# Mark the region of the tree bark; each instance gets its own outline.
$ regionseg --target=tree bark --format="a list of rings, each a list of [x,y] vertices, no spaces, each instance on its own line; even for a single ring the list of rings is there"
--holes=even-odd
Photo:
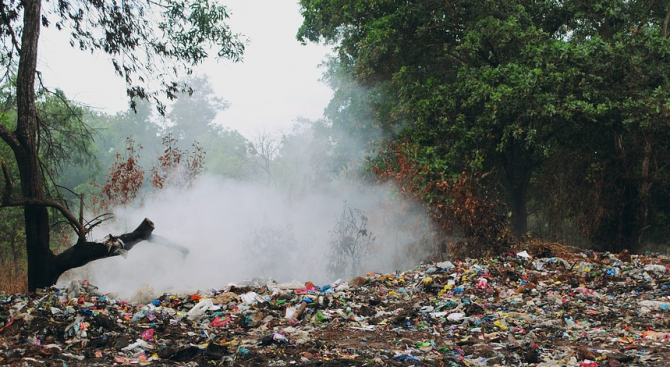
[[[650,163],[652,156],[652,143],[649,137],[645,136],[644,139],[643,153],[641,165],[640,186],[638,190],[637,206],[636,231],[633,238],[635,247],[641,246],[641,238],[648,224],[649,214],[649,201],[652,184],[652,178],[650,172]]]
[[[513,232],[515,236],[520,239],[528,233],[528,220],[527,197],[527,189],[526,185],[521,185],[523,187],[513,188],[512,197],[512,219],[511,217]]]
[[[73,246],[54,257],[49,267],[49,285],[55,284],[60,276],[67,270],[82,266],[92,261],[104,258],[118,256],[124,251],[129,251],[137,244],[142,241],[149,240],[155,227],[152,221],[146,217],[141,224],[132,232],[123,234],[117,237],[110,235],[107,241],[103,243],[99,242],[93,242],[79,241]]]
[[[41,0],[24,0],[23,28],[21,40],[20,57],[17,78],[17,126],[15,134],[19,146],[12,146],[20,173],[22,194],[24,198],[41,200],[45,197],[43,177],[40,168],[38,138],[38,124],[35,100],[35,81],[38,43],[40,30]],[[48,272],[48,266],[54,254],[50,251],[49,236],[49,218],[47,208],[40,205],[25,205],[24,210],[28,264],[28,289],[32,291],[39,287],[49,285]]]

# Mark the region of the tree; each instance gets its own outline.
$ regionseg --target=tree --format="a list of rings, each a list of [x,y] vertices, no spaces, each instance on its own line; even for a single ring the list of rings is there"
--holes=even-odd
[[[201,142],[204,150],[208,153],[208,158],[205,163],[205,170],[210,174],[218,175],[235,179],[240,179],[248,177],[251,173],[251,168],[249,164],[248,153],[249,142],[245,137],[236,130],[226,129],[221,129],[215,134],[203,137]]]
[[[275,165],[274,171],[276,184],[286,192],[290,200],[302,197],[310,192],[335,190],[340,175],[346,167],[347,160],[344,154],[351,153],[337,149],[331,138],[332,131],[331,124],[324,119],[314,120],[298,118],[290,130],[283,136],[281,145],[278,152],[281,164]]]
[[[348,69],[351,77],[367,91],[367,98],[381,127],[387,132],[404,131],[402,135],[436,151],[450,162],[450,171],[456,173],[470,166],[497,172],[506,189],[513,215],[513,226],[519,235],[527,230],[527,197],[532,174],[544,157],[542,148],[558,137],[554,127],[562,126],[563,115],[551,112],[544,107],[553,101],[565,85],[571,85],[576,74],[559,57],[571,50],[562,50],[553,38],[556,27],[532,15],[541,6],[521,1],[472,2],[458,1],[447,3],[435,1],[410,2],[392,1],[377,5],[368,13],[356,0],[340,4],[336,2],[313,2],[307,0],[303,2],[305,21],[298,35],[303,40],[339,41],[339,64]],[[352,101],[344,111],[356,105]]]
[[[507,213],[497,198],[488,192],[479,175],[466,172],[452,175],[436,172],[429,166],[434,164],[435,159],[421,150],[417,145],[409,142],[396,141],[370,163],[376,178],[383,181],[389,180],[396,184],[398,191],[406,197],[421,201],[440,233],[436,248],[440,253],[445,251],[439,247],[446,244],[446,237],[460,238],[459,245],[449,250],[451,256],[465,257],[498,255],[510,251],[511,239],[507,222]]]
[[[185,149],[196,140],[208,155],[204,168],[210,173],[236,178],[241,178],[249,174],[249,168],[247,164],[248,141],[237,131],[224,128],[214,122],[218,113],[228,108],[230,103],[216,96],[213,88],[206,76],[194,76],[186,80],[194,89],[194,93],[190,96],[186,94],[182,95],[176,102],[171,105],[170,110],[166,116],[169,121],[166,129],[173,132],[174,136],[179,139],[181,144],[180,148]]]
[[[124,149],[125,139],[129,137],[138,142],[141,142],[144,148],[152,154],[157,153],[161,151],[161,137],[164,129],[159,124],[153,113],[153,106],[147,101],[138,101],[135,106],[134,110],[130,109],[111,115],[103,113],[90,113],[85,115],[86,123],[96,130],[95,144],[99,149],[98,157],[102,162],[103,167],[107,167],[109,162],[115,153]]]
[[[282,131],[272,132],[264,128],[258,131],[252,136],[248,146],[249,158],[256,169],[257,180],[265,180],[268,186],[272,184],[275,180],[274,168],[280,157],[280,152],[285,140],[285,135]]]
[[[24,226],[22,222],[22,213],[20,208],[5,208],[2,213],[2,219],[0,222],[0,257],[2,260],[2,272],[8,276],[14,278],[21,269],[25,269],[25,261],[23,249],[21,245],[25,240],[25,235]],[[11,120],[15,117],[15,110],[11,109],[2,112],[0,118]],[[0,143],[0,156],[5,156],[12,153],[6,145]],[[12,174],[16,174],[18,170],[15,164],[10,164],[8,169]]]
[[[202,140],[203,137],[218,133],[222,129],[219,125],[215,125],[214,121],[218,113],[228,108],[230,104],[219,97],[215,96],[213,88],[206,76],[194,76],[185,80],[195,90],[190,94],[182,94],[172,105],[166,116],[172,124],[169,129],[174,131],[177,138],[186,143],[191,143],[195,140]]]
[[[51,2],[36,0],[3,2],[0,6],[0,36],[2,40],[3,56],[0,61],[7,71],[5,77],[11,74],[12,68],[16,66],[16,95],[17,117],[14,131],[6,124],[0,124],[0,136],[13,152],[18,167],[21,189],[19,196],[12,192],[13,184],[6,169],[3,206],[23,206],[28,260],[28,289],[32,290],[53,284],[62,268],[77,266],[82,262],[67,256],[55,255],[50,248],[49,207],[55,208],[67,219],[77,234],[79,242],[72,249],[87,249],[86,235],[89,229],[59,202],[51,198],[46,184],[40,153],[40,135],[44,126],[38,116],[35,90],[38,44],[41,26],[54,26],[58,29],[69,29],[71,33],[71,45],[82,50],[103,52],[109,55],[117,74],[126,80],[131,107],[135,108],[137,99],[153,99],[157,104],[160,112],[166,111],[159,92],[167,99],[173,99],[177,93],[191,89],[176,81],[179,73],[190,73],[190,68],[206,59],[211,46],[218,47],[217,56],[238,61],[245,46],[225,23],[228,15],[225,7],[207,1],[171,0],[145,2],[137,0],[120,3],[113,1],[86,2],[82,1],[67,1]],[[91,250],[85,255],[92,259],[101,254]],[[150,88],[156,79],[160,81],[160,88]]]
[[[368,218],[362,211],[351,207],[345,202],[342,209],[342,212],[338,218],[336,224],[330,233],[330,247],[328,257],[327,269],[331,276],[338,277],[345,276],[356,277],[361,268],[362,262],[372,249],[376,237],[367,229]]]
[[[330,75],[349,77],[348,81],[335,83],[337,101],[331,119],[350,125],[353,132],[369,119],[393,139],[408,139],[436,159],[426,166],[435,174],[451,174],[473,169],[488,177],[489,189],[499,191],[512,213],[511,224],[517,237],[526,233],[533,206],[541,210],[547,201],[564,201],[538,186],[555,179],[547,174],[559,163],[578,176],[568,201],[576,205],[565,211],[566,219],[580,224],[586,237],[608,249],[637,248],[653,210],[650,199],[665,176],[662,156],[666,158],[667,115],[668,111],[668,29],[670,10],[667,3],[651,0],[643,2],[618,1],[567,2],[515,0],[477,1],[388,1],[382,2],[301,0],[304,22],[298,33],[299,40],[335,43],[338,57],[331,65]],[[570,166],[573,158],[584,159]],[[354,84],[361,93],[352,93]]]

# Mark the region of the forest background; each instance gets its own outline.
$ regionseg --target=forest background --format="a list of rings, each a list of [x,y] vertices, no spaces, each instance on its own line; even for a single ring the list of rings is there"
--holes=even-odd
[[[100,215],[118,205],[141,205],[142,198],[167,185],[188,187],[191,179],[204,174],[283,188],[289,197],[344,177],[356,177],[371,185],[394,183],[388,200],[410,200],[431,217],[431,226],[419,229],[431,233],[420,245],[430,253],[453,256],[481,256],[508,251],[514,243],[537,239],[608,251],[666,250],[670,228],[669,157],[670,5],[663,1],[369,1],[301,0],[304,23],[297,33],[297,41],[327,43],[336,51],[326,62],[325,81],[335,93],[321,120],[298,120],[293,131],[261,131],[250,137],[212,123],[217,113],[229,107],[226,101],[213,95],[208,79],[198,75],[181,79],[193,88],[193,94],[171,91],[179,98],[156,109],[150,94],[134,94],[133,109],[110,116],[76,104],[61,92],[38,88],[35,94],[41,136],[47,144],[39,145],[39,156],[49,196],[75,209],[83,194],[86,213]],[[12,206],[1,209],[0,248],[6,290],[23,289],[27,270],[23,207]],[[11,76],[16,65],[6,60],[7,72],[2,91],[2,123],[8,132],[17,126],[17,91],[22,79]],[[57,253],[72,245],[73,238],[58,209],[48,213],[53,233],[49,246]],[[19,169],[4,134],[0,154],[5,159],[7,176],[18,182]],[[354,218],[355,209],[332,223]],[[5,179],[3,193],[11,185]]]

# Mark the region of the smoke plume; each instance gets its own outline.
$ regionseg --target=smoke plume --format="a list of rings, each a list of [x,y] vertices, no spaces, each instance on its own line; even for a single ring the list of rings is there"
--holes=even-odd
[[[223,179],[215,177],[203,177],[188,191],[169,189],[161,191],[147,200],[141,208],[123,210],[116,213],[116,222],[98,231],[100,238],[108,233],[118,234],[131,231],[146,217],[156,224],[155,233],[189,248],[190,253],[185,259],[179,251],[152,243],[142,243],[129,252],[127,258],[117,257],[94,262],[82,273],[105,292],[116,292],[128,298],[141,284],[148,284],[160,293],[194,292],[198,290],[216,289],[254,277],[268,277],[280,282],[295,280],[324,284],[332,282],[326,271],[331,243],[331,232],[341,212],[344,203],[365,213],[369,220],[368,231],[376,237],[370,256],[362,259],[362,272],[386,272],[409,268],[426,256],[420,245],[429,222],[420,209],[394,198],[394,188],[389,186],[371,186],[356,182],[341,182],[325,192],[317,191],[291,198],[279,190],[264,185]]]

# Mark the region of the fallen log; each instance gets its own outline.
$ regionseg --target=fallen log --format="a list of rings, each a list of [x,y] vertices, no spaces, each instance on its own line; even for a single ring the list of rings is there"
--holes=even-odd
[[[79,241],[73,246],[59,254],[54,256],[51,262],[50,276],[54,285],[60,276],[66,271],[75,268],[83,266],[93,261],[114,256],[124,255],[139,243],[145,241],[154,243],[180,251],[185,258],[189,254],[189,250],[185,247],[171,241],[164,237],[156,235],[152,233],[155,228],[154,223],[146,217],[139,226],[134,231],[123,234],[117,237],[110,234],[104,241],[100,242]]]

